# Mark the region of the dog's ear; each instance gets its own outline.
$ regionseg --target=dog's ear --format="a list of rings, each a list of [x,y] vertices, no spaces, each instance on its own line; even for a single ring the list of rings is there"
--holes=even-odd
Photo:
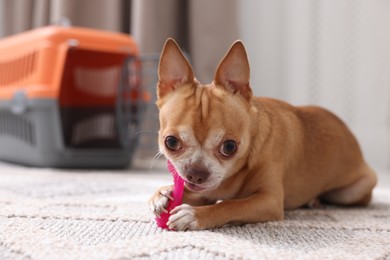
[[[229,91],[233,93],[238,93],[242,95],[246,100],[250,101],[252,97],[252,92],[249,81],[250,79],[250,69],[248,60],[244,45],[241,41],[236,41],[222,60],[219,65],[216,71],[214,79],[214,83],[217,85],[222,86]]]
[[[157,97],[160,98],[172,91],[177,87],[186,83],[192,82],[194,80],[193,71],[187,59],[185,58],[178,45],[173,39],[169,38],[165,43],[161,54],[160,59],[158,70],[158,74],[159,80],[157,87]]]

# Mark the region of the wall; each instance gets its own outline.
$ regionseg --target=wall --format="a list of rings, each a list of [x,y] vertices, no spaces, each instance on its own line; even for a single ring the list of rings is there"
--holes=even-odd
[[[3,17],[2,13],[4,9],[4,1],[0,1],[0,39],[4,34],[4,22],[2,17]]]

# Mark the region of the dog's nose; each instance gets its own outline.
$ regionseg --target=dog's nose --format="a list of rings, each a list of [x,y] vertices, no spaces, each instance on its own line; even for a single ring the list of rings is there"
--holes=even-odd
[[[208,170],[204,168],[198,167],[189,167],[187,170],[186,176],[189,182],[196,184],[202,184],[206,182],[209,177],[210,174]]]

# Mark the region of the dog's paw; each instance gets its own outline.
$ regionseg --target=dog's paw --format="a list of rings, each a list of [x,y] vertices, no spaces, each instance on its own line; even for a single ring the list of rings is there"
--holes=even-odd
[[[171,216],[170,216],[168,221],[167,224],[169,228],[177,231],[194,230],[200,229],[198,220],[196,219],[195,212],[195,208],[191,206],[186,204],[181,204],[183,205],[178,206],[175,208],[170,212]]]
[[[312,209],[322,209],[326,207],[322,204],[320,199],[318,198],[314,198],[310,200],[306,205],[307,208]]]
[[[171,186],[164,186],[166,187],[161,187],[152,197],[149,201],[149,206],[152,213],[157,217],[159,217],[162,212],[168,213],[167,208],[166,210],[169,200],[173,200],[172,193],[173,187]]]

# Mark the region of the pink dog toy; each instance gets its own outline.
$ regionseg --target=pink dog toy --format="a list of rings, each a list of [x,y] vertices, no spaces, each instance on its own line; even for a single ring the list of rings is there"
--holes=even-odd
[[[184,181],[179,175],[174,167],[168,159],[167,164],[168,170],[170,171],[173,176],[174,185],[174,189],[172,193],[173,201],[168,201],[167,209],[168,213],[164,212],[161,213],[159,217],[156,218],[157,225],[162,228],[166,229],[170,229],[169,228],[166,224],[170,216],[170,211],[176,207],[182,204],[182,201],[184,189]]]

